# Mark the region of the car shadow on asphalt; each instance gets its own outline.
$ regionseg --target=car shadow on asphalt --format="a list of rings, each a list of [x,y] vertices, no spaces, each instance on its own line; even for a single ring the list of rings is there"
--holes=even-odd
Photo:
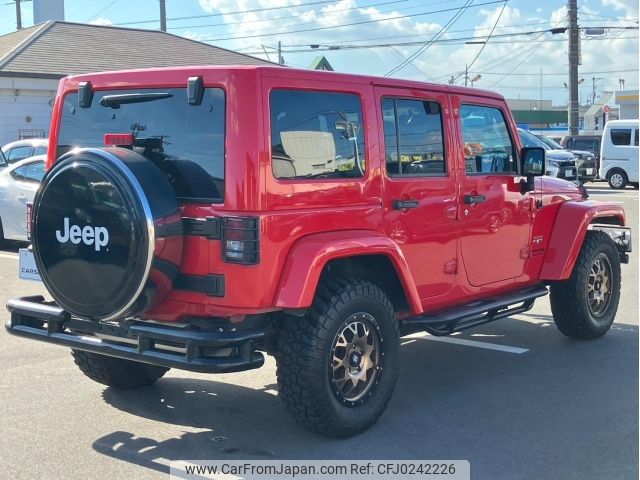
[[[401,373],[394,396],[387,411],[376,425],[359,436],[341,440],[327,439],[304,431],[295,424],[275,394],[277,387],[271,383],[257,389],[213,380],[174,375],[162,379],[153,387],[121,392],[107,387],[103,392],[104,401],[124,413],[177,427],[178,436],[156,440],[145,435],[145,431],[115,431],[95,440],[92,448],[101,454],[163,473],[169,473],[169,462],[178,460],[251,459],[430,459],[447,458],[476,460],[476,473],[493,465],[504,464],[504,450],[508,451],[515,479],[525,464],[534,468],[538,454],[542,463],[557,455],[568,435],[585,442],[596,442],[598,428],[605,428],[611,405],[628,398],[630,418],[636,418],[633,408],[638,386],[637,331],[614,331],[599,341],[584,342],[566,339],[550,326],[546,315],[536,315],[539,324],[515,319],[473,329],[473,333],[506,343],[510,339],[531,350],[521,355],[417,339],[402,346]],[[588,412],[590,424],[578,421],[584,413],[578,407],[568,412],[548,406],[568,403],[596,405]],[[637,423],[628,428],[637,436]],[[611,376],[612,368],[621,371],[621,375]],[[480,443],[479,438],[490,439],[490,444]],[[594,374],[601,380],[594,384]],[[624,352],[612,356],[611,351]]]

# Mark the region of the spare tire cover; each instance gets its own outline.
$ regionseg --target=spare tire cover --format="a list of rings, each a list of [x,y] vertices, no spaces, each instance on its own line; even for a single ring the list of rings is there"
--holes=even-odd
[[[180,210],[174,193],[167,180],[153,162],[130,150],[121,148],[75,150],[61,157],[45,176],[34,200],[32,238],[35,260],[45,286],[59,306],[78,317],[99,320],[112,320],[139,314],[155,305],[167,294],[178,271],[182,255],[182,228]]]

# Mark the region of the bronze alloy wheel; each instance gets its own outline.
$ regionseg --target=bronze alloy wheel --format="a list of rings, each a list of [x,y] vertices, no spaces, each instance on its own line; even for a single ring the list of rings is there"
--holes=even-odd
[[[594,259],[590,269],[587,284],[588,305],[593,316],[597,318],[602,316],[606,311],[610,301],[611,295],[611,285],[612,273],[611,265],[608,258],[604,253],[599,253]]]
[[[341,402],[348,404],[362,403],[365,396],[371,394],[372,387],[377,381],[378,374],[381,368],[380,338],[373,317],[367,313],[360,312],[350,316],[345,325],[337,334],[333,342],[330,369],[330,377],[334,392]]]

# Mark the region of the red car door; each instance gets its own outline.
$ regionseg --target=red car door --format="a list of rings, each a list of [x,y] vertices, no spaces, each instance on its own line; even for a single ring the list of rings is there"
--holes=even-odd
[[[383,209],[385,233],[397,242],[407,260],[419,294],[423,299],[446,294],[451,288],[456,274],[458,231],[456,177],[458,173],[451,158],[453,147],[448,98],[444,89],[428,91],[375,87],[376,98],[381,114],[381,152],[386,160],[383,164],[384,198]]]
[[[523,273],[529,249],[530,223],[530,194],[521,194],[518,172],[518,145],[507,121],[510,117],[499,100],[483,99],[461,95],[452,95],[452,108],[458,113],[461,145],[465,168],[461,178],[461,249],[463,261],[469,283],[475,287],[518,277]]]

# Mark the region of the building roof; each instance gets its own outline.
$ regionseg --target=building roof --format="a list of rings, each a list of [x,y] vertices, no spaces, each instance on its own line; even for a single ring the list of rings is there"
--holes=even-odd
[[[334,71],[333,67],[331,65],[327,59],[323,56],[319,56],[315,57],[309,68],[312,69],[317,70]]]
[[[124,69],[197,65],[275,65],[267,61],[161,31],[83,24],[55,21],[48,22],[0,36],[0,76],[23,76],[49,78],[58,78],[73,74]]]

